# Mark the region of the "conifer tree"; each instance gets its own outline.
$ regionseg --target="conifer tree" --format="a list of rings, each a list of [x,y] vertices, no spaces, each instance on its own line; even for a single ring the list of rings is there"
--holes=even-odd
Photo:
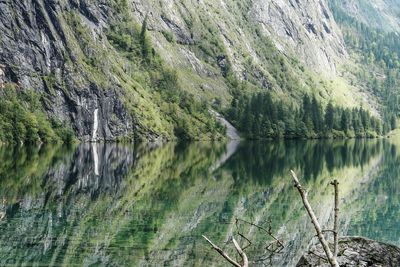
[[[325,121],[326,127],[328,131],[332,131],[334,124],[334,108],[332,102],[329,102],[326,109],[325,116]]]

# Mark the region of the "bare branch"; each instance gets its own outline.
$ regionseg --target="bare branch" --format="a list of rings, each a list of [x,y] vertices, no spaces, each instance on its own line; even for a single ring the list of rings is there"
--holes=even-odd
[[[232,237],[232,240],[237,251],[241,257],[242,259],[242,267],[248,267],[248,263],[249,264],[247,256],[240,247],[236,240]]]
[[[229,257],[222,249],[217,246],[210,240],[205,236],[203,234],[202,236],[212,247],[215,250],[224,258],[230,263],[234,266],[239,267],[244,267],[242,266],[234,260]],[[234,245],[235,243],[237,241],[234,241]],[[247,260],[247,255],[246,258]],[[243,251],[242,252],[243,254]]]
[[[335,231],[334,230],[326,229],[321,231],[324,233],[328,232],[335,233]]]
[[[238,231],[238,235],[244,239],[248,242],[248,245],[244,247],[243,246],[243,251],[245,250],[252,245],[252,243],[250,239],[249,239],[241,233],[239,232]]]
[[[319,255],[312,251],[310,251],[310,253],[323,260],[327,262],[329,262],[327,259],[322,256]]]
[[[265,232],[270,236],[278,243],[280,247],[284,248],[285,247],[281,241],[276,237],[272,234],[272,228],[270,225],[268,230],[261,226],[255,224],[251,222],[245,221],[246,220],[236,218],[236,221],[241,221],[248,224],[253,226]]]
[[[324,229],[320,231],[323,231],[321,232],[325,234],[326,233],[330,233],[335,234],[335,231],[333,230],[328,229]],[[317,233],[314,237],[318,237]]]
[[[271,242],[264,248],[267,250],[271,253],[279,253],[285,248],[281,246],[280,245],[278,242],[274,241],[272,242]],[[278,244],[276,248],[273,247],[274,244]]]
[[[295,173],[291,169],[291,175],[293,179],[294,183],[294,185],[298,190],[302,199],[303,204],[312,222],[317,233],[318,238],[322,246],[331,266],[334,267],[339,267],[339,265],[336,259],[332,253],[326,240],[322,232],[320,225],[310,204],[309,204],[306,192],[302,186],[301,185]]]
[[[333,233],[334,231],[334,257],[337,258],[338,252],[338,243],[339,235],[338,231],[339,223],[339,193],[338,186],[339,184],[337,180],[335,180],[330,184],[334,186],[335,195],[334,200],[335,200],[334,217],[334,228]]]

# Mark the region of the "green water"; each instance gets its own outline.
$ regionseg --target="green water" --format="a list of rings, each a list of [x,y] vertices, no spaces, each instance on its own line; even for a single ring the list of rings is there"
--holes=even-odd
[[[0,222],[0,266],[227,266],[202,238],[203,233],[234,256],[233,248],[228,237],[233,233],[244,247],[246,242],[237,235],[238,230],[253,243],[246,251],[254,266],[293,266],[309,245],[315,243],[314,233],[289,177],[289,170],[294,168],[309,191],[310,200],[322,224],[327,228],[332,227],[332,188],[328,184],[334,178],[339,179],[341,191],[341,235],[359,235],[400,245],[400,158],[398,143],[392,140],[349,140],[345,141],[290,141],[227,143],[200,143],[132,146],[108,144],[83,144],[76,147],[64,147],[18,148],[0,147],[0,210],[5,216]],[[267,227],[270,219],[273,233],[286,245],[280,253],[270,253],[264,249],[273,239],[260,231],[243,223],[235,224],[235,218],[245,219]]]

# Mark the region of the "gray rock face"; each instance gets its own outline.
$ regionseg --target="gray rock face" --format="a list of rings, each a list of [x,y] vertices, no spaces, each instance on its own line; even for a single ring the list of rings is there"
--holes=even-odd
[[[61,14],[70,10],[78,9],[82,18],[91,26],[93,37],[101,39],[104,34],[103,26],[109,8],[106,4],[107,1],[98,1],[97,5],[90,1],[64,1],[39,0],[35,1],[0,1],[0,88],[6,83],[13,83],[23,90],[32,90],[45,96],[44,106],[49,116],[71,125],[82,140],[106,140],[118,137],[131,135],[135,130],[133,123],[121,100],[121,91],[117,83],[111,81],[104,87],[82,70],[78,64],[78,56],[74,51],[70,36],[70,32]],[[73,63],[67,64],[67,60]]]
[[[395,246],[371,240],[361,237],[344,237],[339,240],[339,247],[338,262],[340,266],[371,266],[375,267],[392,266],[400,266],[400,248]],[[330,265],[320,257],[325,257],[321,246],[316,247],[311,249],[309,253],[303,256],[298,263],[296,267],[321,266],[325,266],[329,267]]]
[[[251,58],[255,65],[260,65],[253,72],[266,72],[260,50],[255,44],[255,40],[250,31],[259,27],[264,35],[269,36],[281,52],[288,55],[296,55],[307,65],[311,66],[319,72],[330,73],[335,73],[337,63],[347,56],[343,38],[340,30],[337,25],[329,8],[327,0],[277,0],[267,1],[263,0],[249,1],[215,1],[211,0],[193,1],[184,4],[180,1],[175,0],[161,1],[134,0],[133,5],[136,16],[142,20],[145,14],[149,14],[150,24],[154,31],[168,30],[174,32],[179,44],[191,45],[201,41],[196,31],[193,38],[190,33],[190,26],[186,22],[188,17],[200,14],[207,18],[209,24],[216,27],[226,49],[235,71],[242,74],[246,80],[246,62]],[[264,77],[256,77],[263,83]],[[163,9],[154,8],[162,5]],[[160,46],[165,46],[161,41]],[[167,44],[166,51],[170,48]],[[208,66],[203,66],[204,70]]]
[[[363,22],[373,27],[382,29],[386,31],[390,31],[399,32],[400,22],[399,14],[400,10],[400,2],[396,0],[360,0],[358,1],[346,0],[344,1],[335,1],[342,7],[345,12]]]
[[[337,63],[340,57],[346,56],[346,52],[342,35],[336,24],[326,1],[290,0],[279,0],[267,1],[259,0],[254,3],[252,9],[253,17],[272,38],[276,44],[283,52],[287,49],[293,49],[297,55],[309,65],[316,67],[319,71],[330,72],[335,72]]]
[[[0,64],[0,88],[1,90],[4,86],[5,78],[5,74],[4,72],[5,66]]]

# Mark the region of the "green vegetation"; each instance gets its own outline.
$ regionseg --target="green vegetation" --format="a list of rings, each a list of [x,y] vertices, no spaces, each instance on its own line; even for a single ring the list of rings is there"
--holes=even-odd
[[[31,91],[19,91],[13,84],[8,84],[1,90],[0,109],[0,142],[5,143],[12,143],[16,144],[23,143],[27,143],[34,144],[40,142],[48,143],[59,142],[71,143],[75,137],[71,128],[67,128],[60,123],[54,120],[50,120],[43,111],[39,96]]]
[[[381,121],[362,108],[346,109],[335,106],[330,102],[324,110],[314,95],[311,99],[307,94],[303,98],[303,102],[300,108],[295,108],[282,101],[274,101],[271,93],[260,93],[251,97],[239,93],[232,101],[231,108],[227,111],[227,115],[234,125],[250,139],[274,138],[310,138],[353,137],[375,137],[384,133],[381,125]]]
[[[184,90],[179,83],[179,73],[175,69],[168,67],[157,53],[153,47],[151,39],[147,32],[147,15],[140,27],[133,22],[129,15],[125,15],[124,22],[113,25],[107,35],[109,41],[128,62],[135,71],[131,78],[133,79],[154,96],[152,100],[161,110],[161,119],[171,124],[173,129],[173,135],[181,139],[212,139],[219,138],[224,135],[225,128],[217,122],[216,119],[209,115],[209,105],[207,101],[195,98],[194,95]],[[173,42],[173,37],[165,32],[166,39]]]
[[[193,6],[191,2],[184,0],[178,2],[173,10],[179,13],[185,23],[177,25],[183,30],[178,32],[179,45],[174,32],[169,29],[151,25],[155,20],[151,17],[133,15],[127,0],[109,0],[110,13],[106,18],[105,34],[95,31],[78,9],[64,9],[59,17],[59,25],[66,39],[65,63],[76,88],[92,87],[105,92],[115,89],[129,113],[133,125],[137,126],[137,131],[121,138],[146,139],[150,137],[161,137],[167,139],[215,139],[223,137],[224,129],[208,112],[211,107],[223,113],[233,96],[232,107],[228,107],[229,118],[250,138],[279,137],[293,138],[350,137],[374,136],[387,132],[397,126],[396,107],[397,96],[393,93],[400,79],[398,53],[400,43],[395,35],[381,33],[368,29],[364,32],[364,26],[351,21],[355,26],[345,32],[346,42],[357,50],[368,51],[362,60],[383,70],[384,80],[371,78],[374,72],[358,73],[360,80],[364,78],[382,102],[375,106],[388,106],[386,110],[377,110],[383,117],[382,122],[373,117],[360,127],[357,117],[371,117],[365,110],[343,108],[357,106],[359,99],[350,94],[349,101],[342,103],[340,97],[347,87],[330,84],[298,61],[289,50],[285,54],[278,50],[271,38],[267,37],[260,25],[249,18],[252,5],[251,1],[227,3],[225,9],[220,9],[218,4],[208,0],[206,5]],[[259,108],[249,107],[266,97],[254,94],[267,90],[271,93],[270,109],[278,110],[279,116],[260,112]],[[304,108],[301,100],[305,94],[316,97],[319,107],[313,111],[319,115],[303,116]],[[68,93],[68,88],[58,85],[54,76],[48,75],[43,80],[49,94],[55,94],[57,86]],[[160,4],[161,11],[155,6],[164,21],[173,23],[173,15]],[[159,51],[155,49],[151,38],[157,38]],[[237,31],[228,31],[227,24],[237,26]],[[168,58],[168,65],[162,58]],[[176,27],[166,24],[176,31]],[[183,48],[189,52],[182,54]],[[336,12],[335,17],[343,16]],[[347,16],[341,21],[350,20]],[[154,30],[150,35],[148,28]],[[120,117],[112,115],[118,121]],[[58,123],[51,122],[51,127]],[[332,104],[327,106],[329,99]]]
[[[397,127],[397,119],[400,114],[400,108],[399,104],[400,94],[398,87],[400,83],[400,37],[397,33],[391,32],[387,33],[379,29],[372,28],[352,17],[344,11],[336,0],[331,0],[330,5],[334,15],[335,19],[340,25],[344,34],[346,44],[353,52],[361,57],[359,61],[361,70],[355,73],[356,74],[360,84],[364,84],[375,95],[381,100],[382,106],[381,112],[383,116],[384,123],[383,127],[385,131],[392,129]]]
[[[162,31],[162,33],[168,42],[173,43],[177,42],[176,41],[175,36],[172,32],[168,31]]]

